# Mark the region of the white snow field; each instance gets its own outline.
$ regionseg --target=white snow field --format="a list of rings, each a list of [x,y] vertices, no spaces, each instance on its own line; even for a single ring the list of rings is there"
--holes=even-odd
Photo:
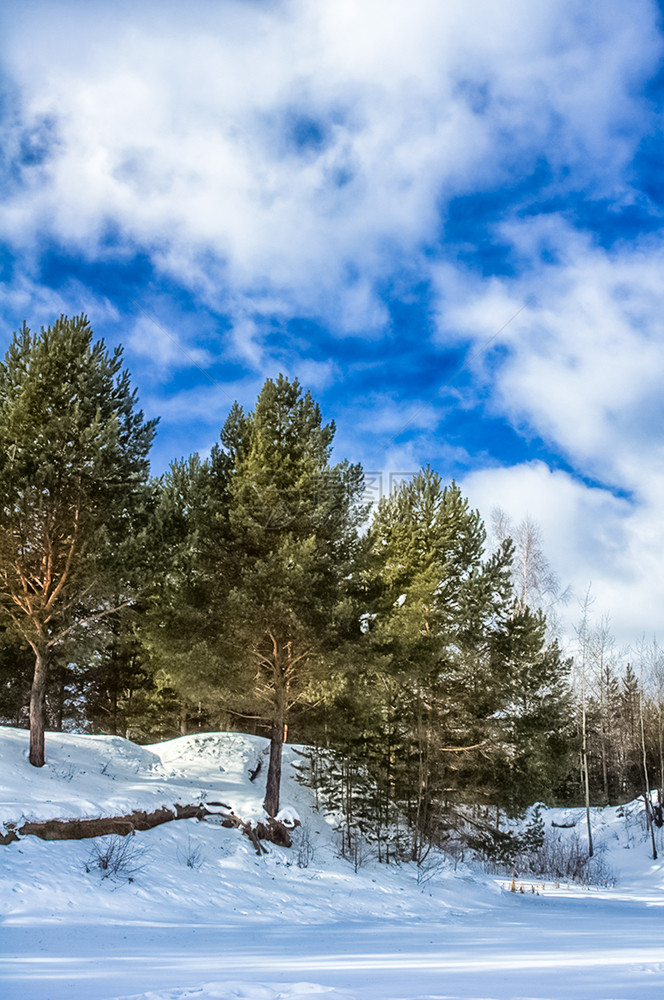
[[[524,893],[509,892],[509,881],[451,862],[419,887],[415,865],[386,866],[370,860],[357,871],[338,855],[332,819],[314,811],[312,792],[294,780],[295,748],[286,747],[282,801],[301,818],[316,852],[307,867],[298,867],[298,851],[267,845],[269,853],[258,858],[248,837],[211,820],[178,820],[115,842],[128,845],[127,870],[105,877],[98,861],[111,839],[45,842],[32,835],[0,847],[0,999],[5,1000],[113,1000],[124,996],[148,1000],[392,1000],[552,1000],[622,1000],[661,995],[664,984],[664,868],[651,859],[636,803],[625,810],[594,810],[594,837],[617,881],[612,889],[547,883],[534,894],[527,879]],[[245,819],[260,818],[267,760],[254,784],[248,778],[267,745],[262,739],[232,733],[191,736],[144,748],[117,737],[46,734],[47,766],[36,770],[27,763],[28,733],[0,726],[0,832],[26,821],[114,816],[176,804],[222,801]],[[576,829],[559,831],[561,836],[584,835],[581,810],[545,811],[545,822],[576,822]]]

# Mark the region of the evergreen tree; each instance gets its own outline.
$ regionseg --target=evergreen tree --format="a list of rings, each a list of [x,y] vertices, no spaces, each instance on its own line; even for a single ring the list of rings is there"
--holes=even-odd
[[[178,702],[178,731],[184,736],[191,726],[217,729],[228,728],[232,725],[229,713],[230,705],[240,694],[234,681],[237,671],[229,648],[219,644],[224,631],[229,576],[226,487],[210,466],[195,454],[188,459],[173,462],[168,472],[160,479],[156,513],[152,523],[151,545],[162,554],[153,581],[147,611],[136,623],[137,635],[147,656],[146,663],[157,690],[172,691]]]
[[[4,724],[17,725],[27,725],[31,683],[34,670],[34,656],[27,644],[5,627],[0,633],[0,719]]]
[[[654,771],[657,775],[657,780],[660,790],[664,790],[664,654],[655,639],[649,645],[644,645],[640,651],[642,672],[647,695],[647,717],[652,735],[652,743],[656,761]]]
[[[388,658],[393,688],[392,700],[398,707],[401,744],[392,755],[402,763],[400,784],[413,834],[413,857],[418,858],[425,843],[435,835],[451,795],[479,777],[483,752],[488,754],[493,732],[492,716],[500,704],[502,681],[493,653],[496,640],[505,633],[511,603],[509,542],[491,557],[484,559],[485,532],[478,513],[470,509],[455,483],[443,489],[440,477],[428,468],[379,505],[370,533],[376,596],[371,607],[368,639],[377,655]]]
[[[411,857],[420,861],[432,842],[442,843],[454,818],[454,805],[489,803],[513,813],[521,810],[535,798],[554,793],[569,767],[570,740],[566,686],[567,665],[562,662],[557,645],[547,643],[545,616],[531,611],[511,589],[511,541],[506,538],[495,553],[485,556],[485,526],[454,483],[444,488],[439,476],[428,468],[379,504],[367,538],[369,561],[362,573],[365,582],[364,649],[346,675],[343,706],[344,718],[355,722],[355,730],[337,726],[339,750],[354,758],[364,751],[364,764],[348,771],[357,782],[353,808],[357,816],[364,795],[364,815],[373,810],[377,836],[391,821],[397,841],[400,813],[411,830]]]
[[[289,714],[296,702],[305,698],[326,653],[337,645],[346,628],[345,581],[349,574],[363,510],[360,502],[363,483],[360,467],[347,464],[329,465],[335,425],[322,423],[321,412],[308,392],[303,394],[298,382],[281,377],[265,382],[254,411],[246,416],[238,409],[233,411],[223,434],[229,451],[216,450],[211,460],[228,484],[228,547],[232,572],[227,604],[226,635],[254,677],[253,689],[259,711],[270,720],[270,756],[264,805],[269,815],[278,813],[283,739]]]
[[[84,705],[84,718],[80,723],[90,727],[93,732],[123,736],[138,742],[155,742],[179,735],[180,703],[166,673],[151,669],[148,651],[141,640],[144,632],[142,622],[146,616],[144,600],[140,600],[133,608],[124,608],[94,624],[86,633],[85,642],[78,641],[70,663],[71,677],[70,684],[77,702]]]
[[[358,857],[358,838],[373,843],[379,862],[405,858],[407,830],[403,822],[402,806],[409,794],[410,765],[403,752],[407,742],[408,714],[399,700],[402,692],[393,674],[389,657],[375,655],[370,646],[354,636],[345,643],[331,663],[326,686],[317,709],[309,714],[306,733],[310,749],[304,753],[308,778],[326,811],[338,815],[341,853],[355,862]]]
[[[623,795],[632,796],[641,792],[642,786],[640,736],[640,715],[642,692],[639,680],[631,664],[627,663],[621,682],[620,703],[621,770],[621,788]]]
[[[81,625],[111,613],[114,595],[120,594],[120,603],[129,603],[135,592],[137,560],[136,535],[141,529],[149,499],[148,454],[156,422],[144,422],[118,348],[109,355],[102,340],[94,343],[92,331],[85,315],[71,319],[64,317],[37,335],[24,326],[14,337],[0,369],[0,616],[31,647],[35,661],[30,704],[30,762],[37,767],[44,764],[45,695],[53,651]]]
[[[595,786],[602,788],[602,805],[614,801],[619,797],[619,767],[620,749],[618,736],[620,728],[620,688],[615,670],[618,658],[615,648],[615,641],[610,631],[608,618],[603,617],[597,626],[590,630],[588,641],[589,678],[591,691],[588,707],[590,738],[596,752],[591,756],[590,763],[596,762]]]
[[[573,765],[574,737],[571,722],[571,692],[567,683],[571,663],[562,661],[557,643],[546,643],[547,626],[544,614],[523,607],[518,596],[504,634],[499,637],[494,647],[496,669],[504,679],[503,702],[496,719],[496,744],[488,758],[487,789],[497,804],[511,814],[517,814],[533,802],[553,798],[562,786]]]
[[[161,629],[161,645],[174,630],[187,637],[188,645],[174,641],[170,667],[175,685],[184,693],[195,687],[219,695],[239,714],[255,715],[267,723],[271,737],[265,808],[273,817],[279,810],[282,747],[293,708],[319,699],[330,674],[323,669],[350,631],[360,629],[347,597],[358,526],[365,515],[361,500],[363,481],[360,466],[329,463],[335,425],[323,423],[319,408],[308,392],[303,393],[298,381],[280,376],[265,383],[252,413],[234,405],[207,464],[194,460],[173,468],[166,480],[165,522],[180,540],[159,601],[176,611],[169,625]]]

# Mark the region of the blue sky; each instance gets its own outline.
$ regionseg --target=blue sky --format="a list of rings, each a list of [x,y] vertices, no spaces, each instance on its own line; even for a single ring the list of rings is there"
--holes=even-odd
[[[233,398],[250,407],[266,376],[297,375],[337,425],[337,452],[388,478],[430,462],[445,478],[456,478],[485,516],[498,504],[516,521],[528,514],[541,525],[549,560],[580,597],[591,583],[599,613],[609,613],[622,642],[660,631],[664,601],[663,452],[664,290],[662,275],[664,32],[661,9],[646,0],[545,0],[362,0],[287,0],[176,4],[10,3],[2,14],[0,270],[1,349],[24,318],[35,329],[62,313],[86,312],[107,343],[122,343],[145,412],[162,417],[152,463],[158,473],[174,458],[212,446]]]

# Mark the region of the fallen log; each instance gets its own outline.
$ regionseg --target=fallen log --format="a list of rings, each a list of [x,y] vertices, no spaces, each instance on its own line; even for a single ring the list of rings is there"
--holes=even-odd
[[[289,830],[282,822],[270,817],[267,822],[257,822],[253,823],[244,821],[232,813],[221,815],[221,825],[227,828],[239,828],[252,843],[258,855],[268,852],[261,841],[271,842],[278,846],[291,847],[292,841]]]
[[[0,844],[8,844],[28,835],[33,835],[47,841],[62,840],[79,840],[114,834],[124,836],[140,831],[144,831],[175,819],[204,818],[207,812],[201,804],[183,806],[176,804],[173,809],[162,807],[152,812],[136,810],[128,814],[116,817],[102,817],[90,819],[53,820],[26,822],[17,829],[16,824],[7,824],[7,834],[0,836]]]
[[[24,836],[33,835],[47,841],[64,840],[78,840],[110,835],[127,836],[139,831],[145,831],[174,820],[194,818],[202,820],[211,815],[219,816],[221,825],[227,828],[238,828],[250,839],[258,855],[266,852],[262,839],[280,846],[289,847],[293,844],[285,824],[271,818],[267,822],[249,823],[236,816],[225,803],[209,804],[230,809],[228,814],[210,810],[204,803],[186,805],[175,804],[173,809],[162,807],[152,812],[136,810],[128,814],[116,817],[102,817],[90,819],[52,820],[28,822],[17,828],[16,824],[6,824],[6,834],[0,834],[0,845],[8,845]]]

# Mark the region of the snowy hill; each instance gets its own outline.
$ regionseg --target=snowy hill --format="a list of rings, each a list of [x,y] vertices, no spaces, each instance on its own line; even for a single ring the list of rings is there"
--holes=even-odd
[[[0,847],[0,995],[6,1000],[102,1000],[133,995],[156,1000],[251,998],[257,1000],[298,997],[361,998],[453,996],[456,983],[490,997],[531,996],[632,997],[647,977],[664,978],[659,909],[664,903],[664,867],[649,857],[639,805],[594,811],[593,830],[598,851],[615,887],[593,888],[523,876],[524,893],[509,892],[510,879],[443,858],[423,885],[414,865],[386,866],[369,860],[357,871],[339,856],[331,818],[314,811],[312,792],[295,780],[296,749],[285,747],[282,800],[287,813],[302,819],[292,849],[268,845],[268,854],[259,857],[242,830],[221,827],[218,816],[174,821],[125,838],[46,841],[30,835]],[[205,734],[142,748],[120,738],[46,734],[47,766],[34,770],[27,761],[28,733],[0,727],[0,834],[29,822],[107,817],[190,804],[220,802],[246,821],[263,819],[264,765],[253,783],[249,776],[268,749],[265,739],[237,734]],[[544,815],[549,837],[582,839],[584,835],[582,810],[548,810]],[[528,968],[547,969],[548,988],[540,994],[524,977]],[[116,873],[106,854],[113,842],[127,853]],[[626,930],[625,921],[637,917],[638,935]],[[581,992],[573,992],[589,970],[594,970]],[[575,939],[569,931],[581,922],[585,933]]]
[[[285,746],[281,812],[303,819],[292,849],[268,845],[268,855],[258,859],[253,845],[239,830],[225,829],[215,822],[214,812],[205,820],[176,821],[136,835],[131,843],[140,854],[140,876],[122,886],[110,899],[106,887],[84,870],[92,845],[91,840],[44,842],[31,835],[3,849],[0,864],[19,849],[23,852],[22,871],[30,884],[41,883],[36,894],[27,884],[0,900],[0,914],[43,915],[46,896],[51,919],[63,911],[86,922],[90,913],[78,901],[98,897],[107,917],[126,911],[128,897],[144,917],[161,915],[166,904],[172,916],[213,920],[233,912],[268,921],[278,914],[295,923],[329,918],[332,913],[342,918],[401,916],[419,912],[432,897],[408,892],[418,880],[414,865],[403,869],[369,865],[358,873],[337,855],[336,838],[329,821],[313,809],[313,793],[295,780],[294,764],[299,761],[295,748]],[[201,802],[222,802],[245,821],[265,819],[262,807],[269,741],[254,736],[221,733],[190,736],[143,748],[119,737],[47,734],[47,765],[37,770],[27,762],[27,732],[1,727],[2,797],[0,804],[0,833],[23,822],[56,819],[88,819]],[[444,894],[442,878],[434,907],[460,908],[456,890]],[[305,868],[298,864],[298,841],[303,831],[311,845],[311,858]],[[485,907],[491,902],[484,883],[473,883],[474,905]],[[266,880],[280,882],[274,898],[266,899]],[[266,763],[253,783],[249,775],[262,755]],[[456,883],[453,861],[449,861],[448,879]],[[463,911],[473,904],[466,890]]]

